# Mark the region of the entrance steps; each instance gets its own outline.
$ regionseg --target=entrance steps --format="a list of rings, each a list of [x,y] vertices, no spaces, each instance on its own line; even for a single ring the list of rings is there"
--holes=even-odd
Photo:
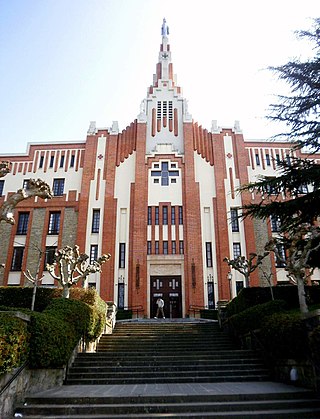
[[[212,321],[202,322],[185,322],[155,321],[147,322],[118,322],[113,334],[101,337],[96,353],[80,353],[69,371],[65,386],[29,396],[26,400],[26,404],[16,410],[26,418],[32,419],[47,418],[92,418],[226,418],[320,418],[320,400],[310,391],[269,381],[268,371],[264,366],[258,353],[253,351],[236,349],[227,334],[219,330],[218,324]]]

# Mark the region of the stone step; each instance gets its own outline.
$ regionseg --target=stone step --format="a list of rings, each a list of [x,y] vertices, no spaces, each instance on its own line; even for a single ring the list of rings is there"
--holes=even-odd
[[[123,378],[118,377],[117,375],[108,379],[104,378],[72,378],[68,376],[66,382],[67,385],[86,385],[129,384],[158,384],[159,382],[164,383],[210,383],[248,381],[265,381],[270,379],[269,374],[256,374],[252,371],[244,375],[243,374],[227,375],[225,373],[217,374],[209,374],[206,376],[196,376],[192,374],[185,376],[173,376],[161,377],[161,382],[157,376],[151,377],[142,377],[140,378],[127,376]]]
[[[162,397],[155,400],[151,398],[141,397],[135,399],[125,398],[98,399],[94,398],[80,398],[75,404],[68,398],[58,400],[54,398],[44,400],[33,398],[27,398],[25,406],[20,407],[19,412],[25,418],[41,418],[48,417],[60,418],[65,417],[70,418],[103,417],[107,418],[154,417],[164,417],[163,414],[172,417],[225,417],[229,416],[234,417],[259,417],[261,412],[262,417],[285,418],[317,418],[320,411],[320,400],[297,393],[295,398],[291,397],[283,398],[278,395],[269,396],[265,395],[264,399],[250,395],[242,400],[236,400],[230,395],[229,399],[225,396],[218,400],[210,396],[199,396],[195,398],[191,396],[187,398],[183,396],[175,398],[168,396],[165,401]],[[253,411],[257,416],[252,416]]]

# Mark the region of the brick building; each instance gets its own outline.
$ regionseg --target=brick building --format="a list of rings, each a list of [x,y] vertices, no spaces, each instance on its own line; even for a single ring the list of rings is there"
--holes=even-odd
[[[239,207],[254,197],[249,194],[238,195],[235,189],[260,175],[275,175],[277,160],[290,158],[292,151],[287,143],[245,141],[237,120],[234,127],[220,128],[214,120],[210,132],[192,119],[173,72],[167,26],[164,21],[156,73],[143,101],[137,119],[120,133],[116,122],[108,129],[99,129],[91,122],[85,141],[29,144],[26,154],[0,155],[0,160],[11,160],[12,171],[0,181],[0,204],[11,193],[22,187],[29,178],[41,178],[52,186],[54,198],[46,202],[40,199],[24,200],[16,209],[14,227],[0,223],[1,246],[0,251],[0,263],[6,263],[5,269],[0,272],[0,285],[23,285],[25,281],[22,271],[28,269],[35,273],[39,264],[44,286],[53,286],[54,282],[45,268],[45,264],[52,261],[55,250],[64,246],[78,244],[81,252],[86,252],[92,260],[104,253],[111,253],[113,259],[104,265],[102,274],[91,274],[88,285],[94,286],[105,300],[114,301],[121,307],[141,307],[145,316],[153,316],[157,297],[164,297],[166,317],[185,317],[194,306],[214,308],[218,300],[235,296],[244,285],[242,275],[233,270],[228,277],[229,267],[222,259],[261,251],[269,235],[277,231],[277,219],[264,223],[247,219],[241,223],[237,218]],[[275,283],[287,282],[286,272],[271,257],[266,263],[266,269],[273,269]],[[251,277],[251,285],[265,285],[256,271]]]

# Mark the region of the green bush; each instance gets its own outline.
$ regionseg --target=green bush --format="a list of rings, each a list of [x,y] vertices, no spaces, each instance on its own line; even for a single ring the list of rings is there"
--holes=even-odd
[[[43,313],[33,313],[30,327],[31,333],[29,359],[29,364],[31,368],[58,368],[64,366],[70,357],[74,348],[78,342],[76,332],[70,323],[65,322],[64,320],[51,314]]]
[[[30,309],[32,301],[33,287],[16,287],[10,286],[8,287],[0,287],[0,306],[14,307],[25,308]],[[35,311],[41,312],[49,305],[53,298],[61,297],[61,289],[49,288],[43,288],[39,287],[37,290],[35,302]]]
[[[8,314],[0,313],[0,374],[7,372],[20,365],[26,360],[28,354],[29,344],[29,334],[26,322],[18,318],[12,316]]]
[[[232,316],[227,320],[231,328],[236,335],[242,335],[252,330],[260,329],[262,320],[267,317],[277,312],[284,311],[286,307],[286,302],[281,300],[276,300],[261,304],[256,305],[246,310]]]
[[[252,287],[250,288],[243,288],[240,292],[237,297],[232,300],[227,306],[227,317],[237,314],[247,309],[256,305],[271,301],[271,292],[269,287]],[[299,308],[299,303],[297,287],[292,285],[280,285],[272,287],[275,300],[282,300],[286,301],[288,309]],[[306,286],[305,288],[308,304],[315,304],[320,303],[320,286]]]
[[[261,336],[262,342],[269,356],[274,359],[301,359],[306,358],[309,352],[307,332],[300,313],[289,312],[285,313],[276,313],[267,318],[264,319],[261,326]]]
[[[316,361],[319,366],[320,364],[320,349],[319,351],[320,345],[320,326],[317,326],[310,334],[309,339],[310,347],[312,354],[313,357]]]
[[[130,310],[118,309],[116,315],[116,320],[123,320],[132,319],[132,310]]]

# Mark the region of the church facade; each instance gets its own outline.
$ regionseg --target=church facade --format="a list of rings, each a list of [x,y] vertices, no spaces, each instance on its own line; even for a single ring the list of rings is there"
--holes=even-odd
[[[263,223],[249,219],[238,221],[239,207],[255,198],[250,193],[238,194],[236,188],[255,179],[257,175],[275,175],[277,160],[289,158],[294,154],[287,143],[246,141],[237,121],[233,127],[221,127],[213,120],[211,130],[204,129],[192,119],[173,72],[167,26],[164,21],[161,34],[162,38],[155,74],[136,120],[120,132],[116,121],[109,129],[99,129],[91,122],[85,141],[29,144],[26,155],[0,155],[0,159],[11,161],[11,172],[0,180],[1,203],[31,178],[40,178],[50,185],[54,193],[53,199],[45,201],[37,198],[21,202],[15,211],[15,226],[0,223],[1,246],[0,261],[6,267],[0,271],[0,285],[25,285],[24,271],[39,272],[43,286],[56,286],[45,267],[47,262],[52,263],[56,249],[77,244],[82,252],[87,253],[92,261],[104,253],[111,253],[111,260],[104,265],[101,273],[92,274],[88,279],[88,285],[96,288],[103,299],[114,302],[121,308],[132,308],[147,317],[154,317],[157,297],[164,298],[166,318],[184,317],[199,308],[214,308],[218,301],[234,297],[245,284],[241,274],[229,268],[224,259],[261,251],[269,236],[277,232],[277,220]],[[266,261],[266,270],[273,272],[273,284],[286,283],[286,271],[271,258]],[[251,276],[251,286],[267,285],[257,271]]]

